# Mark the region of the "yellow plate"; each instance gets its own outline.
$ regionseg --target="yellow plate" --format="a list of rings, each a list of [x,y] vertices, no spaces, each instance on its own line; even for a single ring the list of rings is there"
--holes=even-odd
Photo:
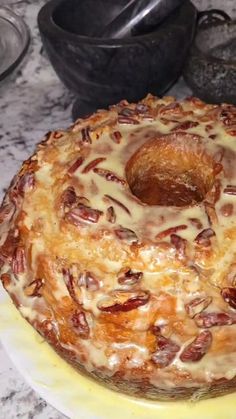
[[[79,374],[58,356],[40,336],[21,316],[7,296],[0,289],[0,336],[4,347],[18,369],[31,386],[47,401],[57,409],[71,418],[78,419],[171,419],[236,419],[236,394],[226,396],[199,402],[153,402],[132,398],[112,391]]]

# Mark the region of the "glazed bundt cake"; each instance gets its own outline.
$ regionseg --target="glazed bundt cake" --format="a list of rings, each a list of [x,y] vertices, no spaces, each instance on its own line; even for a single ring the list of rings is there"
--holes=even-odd
[[[126,101],[79,120],[67,131],[49,132],[32,157],[26,161],[8,189],[0,211],[0,263],[2,283],[21,313],[61,356],[77,368],[112,388],[132,395],[161,400],[210,397],[233,391],[236,387],[236,170],[236,108],[231,105],[208,105],[193,97],[179,102],[170,96],[158,99],[150,95],[135,105]]]

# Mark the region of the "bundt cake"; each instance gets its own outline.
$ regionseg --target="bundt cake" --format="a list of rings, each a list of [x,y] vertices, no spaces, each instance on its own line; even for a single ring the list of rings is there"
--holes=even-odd
[[[236,108],[232,105],[208,105],[195,98],[188,98],[180,102],[171,97],[159,99],[149,95],[137,104],[129,104],[127,100],[78,121],[67,131],[49,132],[38,146],[36,153],[25,162],[9,187],[0,210],[0,266],[2,283],[20,312],[63,358],[81,371],[113,389],[140,397],[164,400],[211,397],[233,391],[236,386]]]

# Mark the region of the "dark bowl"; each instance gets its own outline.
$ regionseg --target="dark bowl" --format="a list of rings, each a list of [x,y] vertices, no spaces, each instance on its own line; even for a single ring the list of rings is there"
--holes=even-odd
[[[221,12],[221,17],[225,16],[224,20],[213,19],[199,26],[187,61],[184,70],[184,76],[185,80],[192,90],[194,94],[209,103],[221,103],[223,102],[236,104],[236,21],[232,21],[226,14]]]
[[[114,18],[128,1],[126,0],[67,0],[50,0],[40,11],[38,17],[38,23],[43,43],[53,66],[59,77],[68,88],[78,96],[80,103],[84,103],[86,110],[93,110],[100,107],[104,108],[125,98],[131,101],[137,101],[150,92],[157,95],[162,95],[179,76],[194,33],[196,17],[196,8],[187,0],[154,31],[148,34],[122,39],[109,39],[92,37],[91,34],[96,32]]]

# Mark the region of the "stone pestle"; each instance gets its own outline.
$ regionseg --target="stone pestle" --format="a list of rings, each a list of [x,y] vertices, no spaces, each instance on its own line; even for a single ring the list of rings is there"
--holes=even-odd
[[[153,30],[177,8],[186,0],[130,0],[122,10],[112,21],[108,23],[106,27],[101,29],[99,33],[93,35],[97,37],[108,38],[123,38],[147,33]]]

